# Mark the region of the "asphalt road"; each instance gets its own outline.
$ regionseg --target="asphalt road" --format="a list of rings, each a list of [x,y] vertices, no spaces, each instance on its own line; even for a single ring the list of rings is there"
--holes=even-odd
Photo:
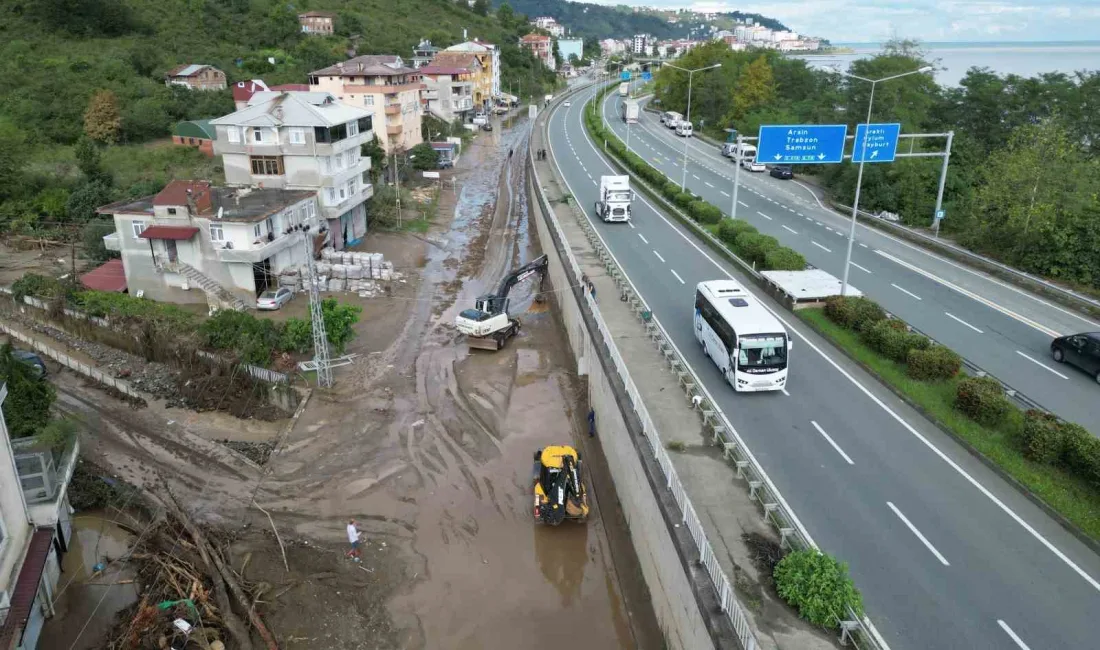
[[[1100,331],[1100,324],[1012,286],[869,227],[859,225],[853,251],[849,282],[892,312],[1061,417],[1087,427],[1100,436],[1100,382],[1074,367],[1053,362],[1049,348],[1052,337],[1085,331]],[[822,206],[809,188],[800,182],[776,180],[763,173],[741,172],[737,216],[803,254],[809,263],[842,278],[850,219]],[[642,111],[642,122],[630,126],[630,148],[679,183],[683,177],[684,145],[688,145],[687,188],[730,214],[735,165],[710,145],[697,139],[680,138],[660,123],[657,115]],[[609,126],[625,141],[627,127],[618,117],[619,96],[613,92],[603,103]]]
[[[1095,648],[1095,614],[1100,611],[1100,559],[1007,484],[825,345],[822,340],[749,286],[795,332],[787,393],[734,394],[703,354],[692,333],[693,286],[701,281],[734,276],[733,266],[716,259],[690,234],[640,196],[634,205],[632,225],[593,223],[623,269],[820,546],[848,562],[878,629],[893,648]],[[590,215],[601,175],[613,173],[580,123],[583,100],[578,97],[571,106],[554,109],[549,121],[550,150],[574,197]],[[836,250],[843,239],[822,229],[805,235]],[[872,263],[869,250],[856,261]],[[870,278],[856,278],[856,286],[862,288]],[[914,293],[928,287],[912,285]]]

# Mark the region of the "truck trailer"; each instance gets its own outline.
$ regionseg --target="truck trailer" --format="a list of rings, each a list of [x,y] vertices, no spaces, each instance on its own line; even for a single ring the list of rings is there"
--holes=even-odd
[[[638,123],[640,114],[640,107],[638,101],[633,99],[626,99],[621,102],[620,107],[620,114],[623,121],[628,124],[634,123]]]

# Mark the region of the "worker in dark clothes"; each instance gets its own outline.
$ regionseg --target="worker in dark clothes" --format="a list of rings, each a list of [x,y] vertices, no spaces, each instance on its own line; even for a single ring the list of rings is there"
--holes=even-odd
[[[594,437],[595,431],[595,416],[594,409],[590,409],[587,417],[589,429],[589,434],[590,438]]]

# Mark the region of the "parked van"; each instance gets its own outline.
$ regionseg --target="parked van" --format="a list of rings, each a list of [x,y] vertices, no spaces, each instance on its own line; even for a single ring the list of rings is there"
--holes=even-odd
[[[675,131],[678,136],[685,137],[691,137],[693,132],[693,128],[691,123],[685,120],[681,120],[683,121],[678,122],[675,128]]]

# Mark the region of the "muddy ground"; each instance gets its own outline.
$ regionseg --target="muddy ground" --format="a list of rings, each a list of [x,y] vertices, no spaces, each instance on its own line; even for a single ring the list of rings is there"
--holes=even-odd
[[[444,190],[437,221],[427,234],[385,233],[368,235],[361,248],[385,253],[408,278],[388,296],[367,300],[358,336],[347,349],[360,355],[355,364],[336,370],[333,390],[315,390],[297,417],[275,432],[267,423],[250,431],[219,414],[175,414],[152,408],[136,412],[64,373],[57,378],[63,407],[84,414],[89,430],[84,453],[110,471],[153,492],[167,486],[197,519],[233,530],[237,539],[230,552],[236,567],[251,552],[245,578],[274,585],[259,607],[284,648],[515,648],[567,644],[575,648],[656,648],[662,645],[617,504],[597,457],[591,464],[594,506],[590,522],[543,529],[532,524],[531,455],[540,446],[571,441],[586,451],[584,382],[574,375],[565,339],[548,308],[535,301],[536,283],[514,287],[510,312],[524,323],[520,334],[501,352],[470,351],[453,328],[454,315],[494,288],[506,271],[539,255],[522,189],[526,120],[472,141],[455,170],[457,190]],[[227,438],[250,443],[268,442],[276,449],[264,468],[216,441]],[[359,521],[366,541],[361,565],[347,560],[344,525],[350,517]],[[272,514],[286,548],[288,573],[267,518],[250,505],[253,497]]]

